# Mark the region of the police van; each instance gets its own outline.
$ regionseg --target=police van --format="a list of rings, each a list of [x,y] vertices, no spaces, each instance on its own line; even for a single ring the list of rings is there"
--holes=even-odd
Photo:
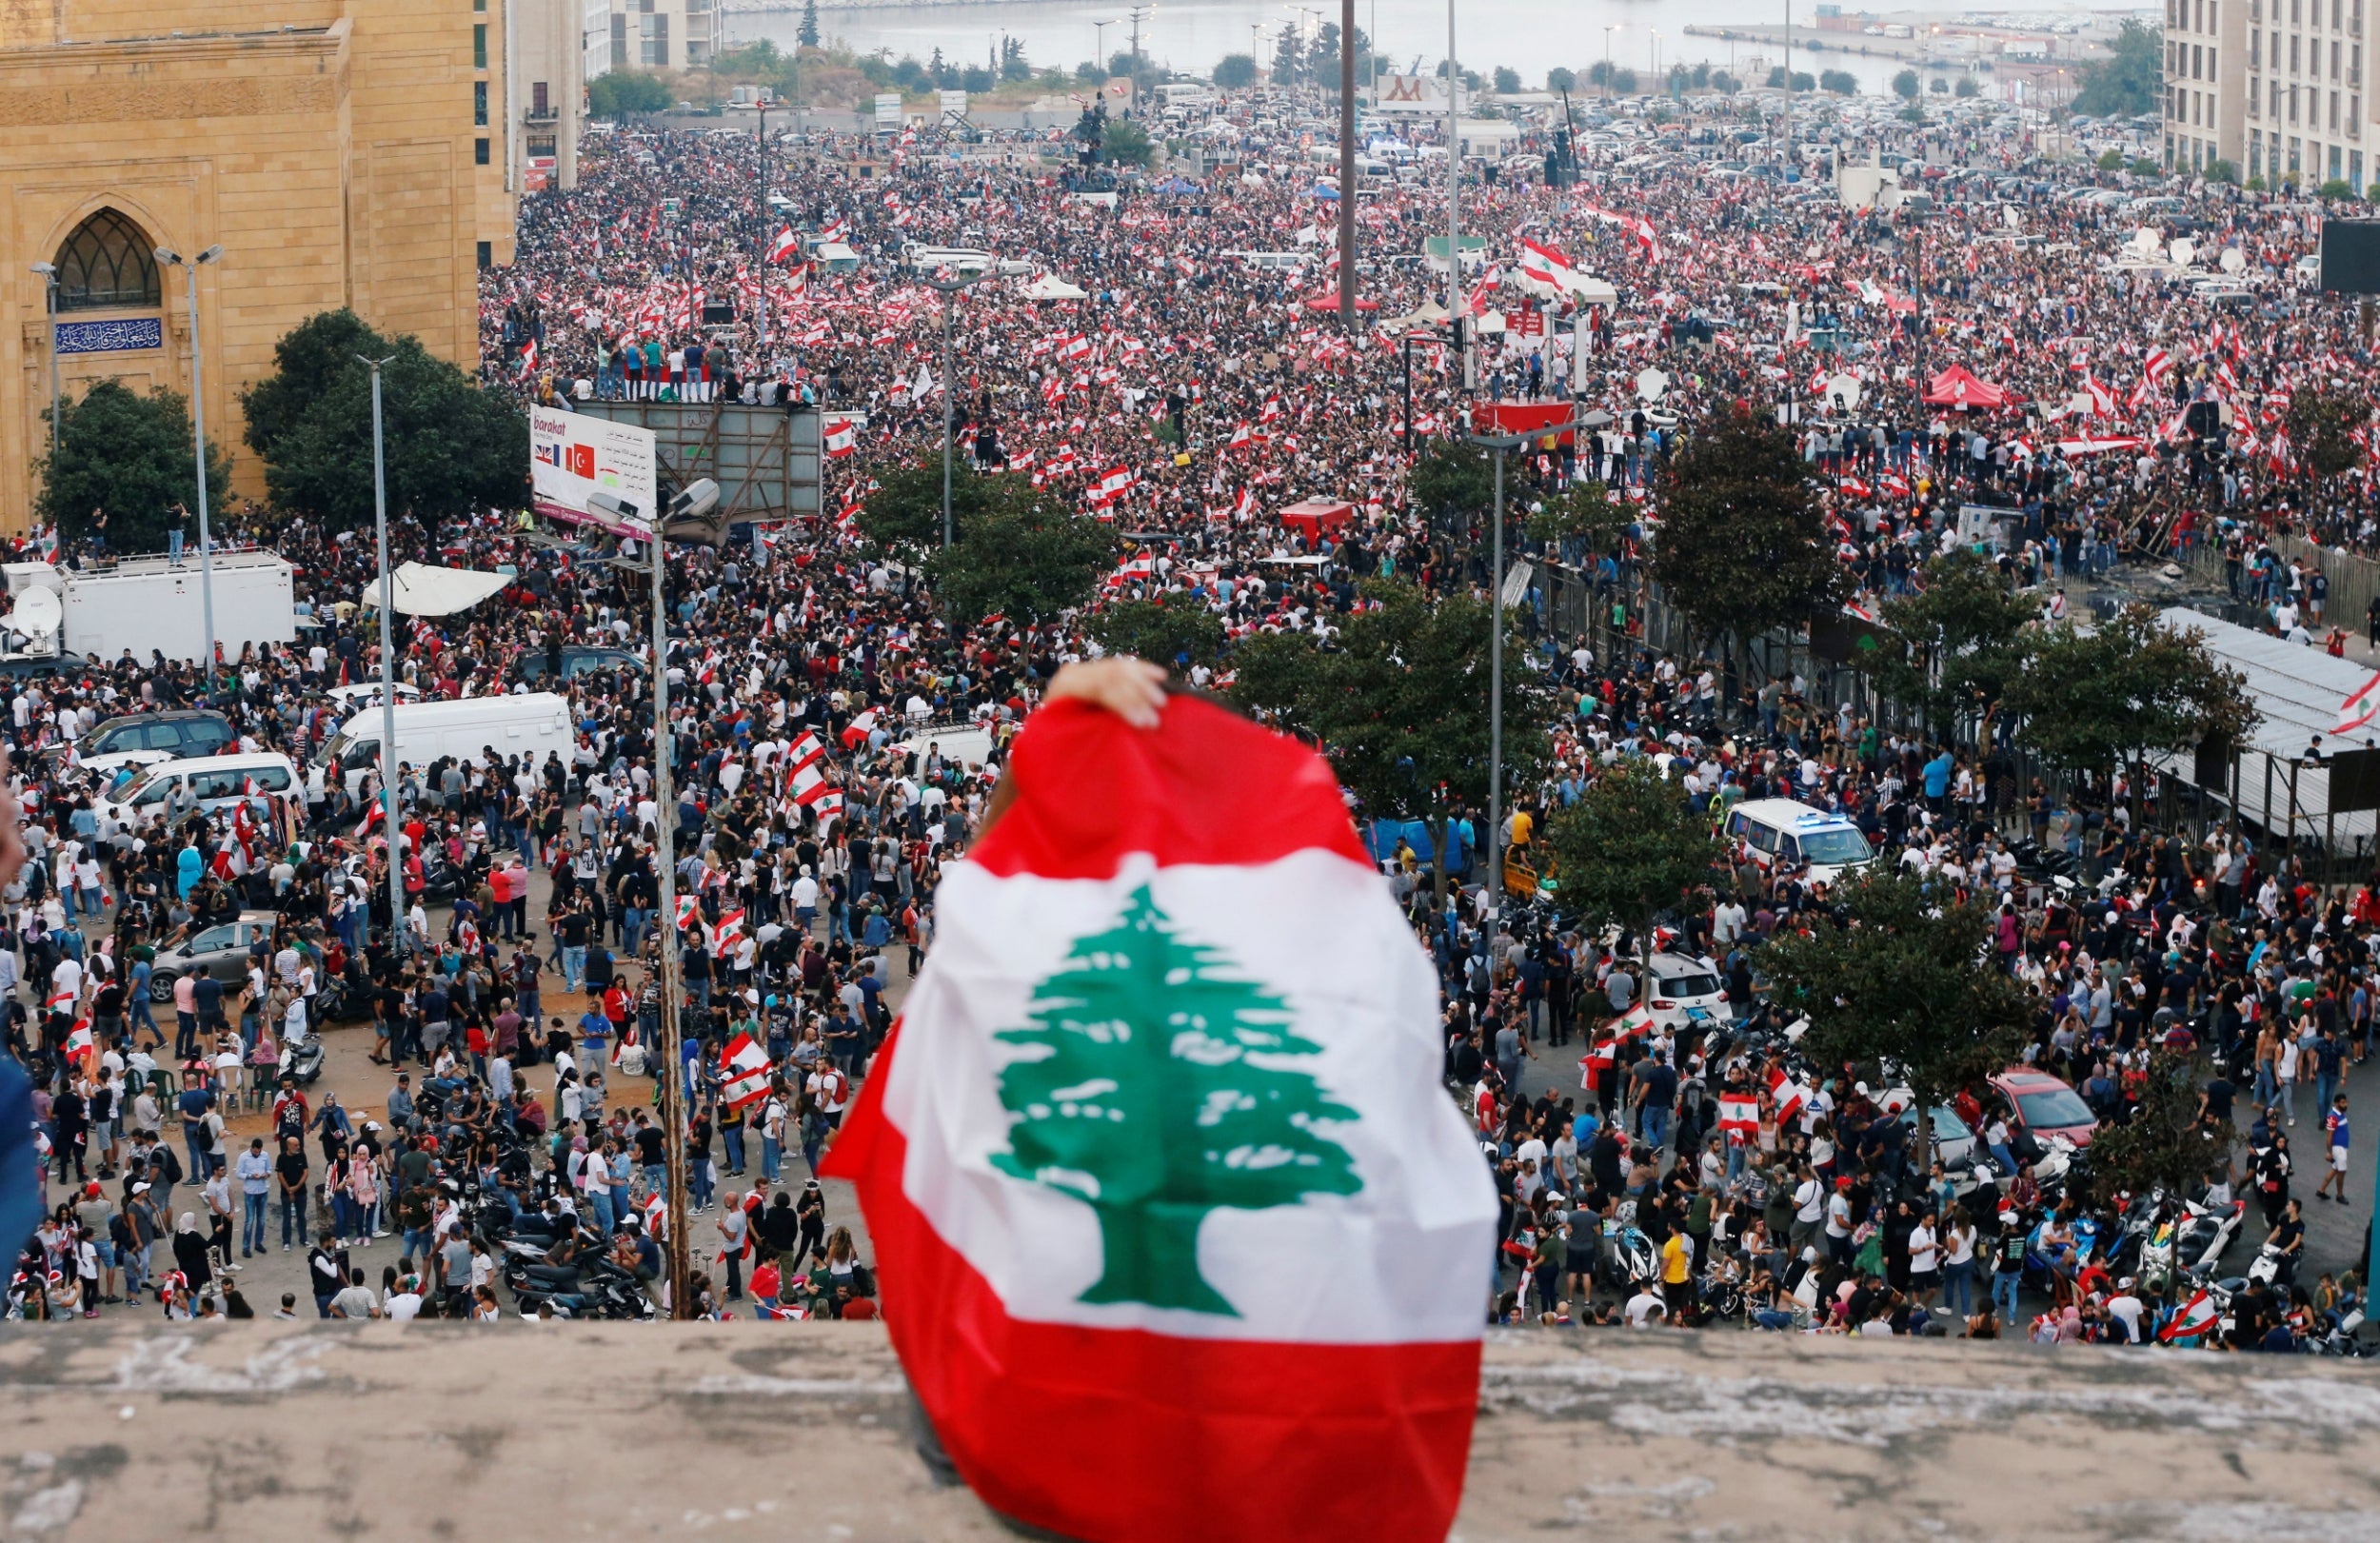
[[[1721,834],[1732,842],[1741,841],[1753,864],[1765,870],[1808,865],[1811,881],[1833,883],[1843,872],[1867,865],[1875,856],[1862,832],[1848,819],[1790,799],[1765,799],[1737,803],[1726,814]]]

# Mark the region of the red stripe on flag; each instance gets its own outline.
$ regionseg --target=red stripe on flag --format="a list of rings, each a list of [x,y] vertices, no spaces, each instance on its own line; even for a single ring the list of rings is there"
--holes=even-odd
[[[1368,1543],[1444,1543],[1459,1503],[1477,1404],[1478,1342],[1364,1346],[1196,1339],[1012,1319],[987,1281],[929,1224],[902,1190],[907,1141],[881,1107],[900,1033],[896,1024],[822,1171],[855,1182],[877,1253],[885,1321],[917,1394],[958,1471],[981,1498],[1006,1516],[1068,1537],[1134,1539],[1134,1543],[1315,1543],[1316,1539],[1363,1538]]]

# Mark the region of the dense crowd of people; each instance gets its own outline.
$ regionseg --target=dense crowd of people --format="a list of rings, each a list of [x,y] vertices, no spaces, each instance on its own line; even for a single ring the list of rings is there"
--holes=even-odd
[[[1135,551],[1101,593],[1211,608],[1229,632],[1331,633],[1379,576],[1455,595],[1487,584],[1479,513],[1423,508],[1409,492],[1406,429],[1431,443],[1546,402],[1607,410],[1609,424],[1519,457],[1517,509],[1588,477],[1637,508],[1624,535],[1546,550],[1616,595],[1621,626],[1596,639],[1529,638],[1559,706],[1545,774],[1506,823],[1514,844],[1620,761],[1656,762],[1716,817],[1738,801],[1786,797],[1855,825],[1881,859],[2009,906],[2001,955],[2037,1006],[2028,1065],[2062,1078],[2099,1122],[2121,1120],[2156,1047],[2203,1056],[2209,1119],[2240,1126],[2248,1164],[2209,1163],[2203,1204],[2252,1192],[2286,1268],[2176,1340],[2319,1343],[2361,1300],[2352,1274],[2304,1278],[2291,1131],[2323,1120],[2318,1166],[2347,1173],[2343,1078],[2370,1049],[2373,901],[2324,893],[2244,841],[2193,841],[2132,818],[2125,797],[2013,788],[2000,759],[1890,731],[1789,677],[1724,702],[1712,665],[1631,644],[1661,465],[1698,421],[1788,404],[1865,600],[1908,592],[1934,553],[1992,543],[2012,584],[2038,585],[2235,529],[2363,544],[2374,531],[2360,479],[2306,496],[2278,417],[2291,391],[2369,375],[2341,313],[2293,287],[2315,211],[2211,188],[2181,202],[2203,254],[2237,248],[2247,308],[2169,267],[2115,260],[2137,227],[1993,118],[1891,134],[1952,172],[1926,216],[1878,214],[1684,157],[1737,125],[1700,114],[1589,153],[1575,188],[1507,176],[1464,188],[1461,218],[1489,254],[1456,294],[1505,323],[1468,366],[1434,336],[1342,335],[1323,295],[1337,212],[1279,133],[1246,114],[1202,148],[1234,170],[1111,188],[1029,134],[962,144],[621,129],[586,143],[580,188],[526,205],[516,262],[482,287],[487,384],[561,406],[601,396],[812,403],[850,445],[830,446],[824,520],[670,558],[670,731],[654,736],[645,579],[507,510],[433,531],[395,522],[394,555],[516,575],[504,593],[461,616],[404,622],[397,671],[428,698],[563,689],[578,743],[570,757],[457,759],[405,768],[398,861],[413,949],[389,946],[388,846],[371,777],[161,807],[140,827],[103,830],[74,742],[111,715],[201,705],[225,715],[240,747],[311,762],[381,662],[356,602],[377,572],[369,544],[258,509],[228,524],[300,566],[310,627],[299,644],[248,651],[211,687],[191,665],[125,660],[15,687],[10,734],[33,859],[0,927],[10,1049],[36,1076],[47,1216],[10,1296],[19,1314],[95,1313],[120,1299],[241,1316],[236,1256],[304,1248],[320,1315],[393,1316],[589,1310],[594,1296],[519,1266],[505,1239],[535,1235],[541,1267],[660,1291],[664,1123],[684,1120],[701,1312],[872,1316],[874,1280],[810,1177],[932,937],[934,886],[985,808],[1005,745],[1061,664],[1098,654],[1086,615],[957,628],[855,526],[878,473],[939,446],[947,390],[968,466],[1027,475],[1130,533]],[[1874,1069],[1803,1067],[1761,1002],[1760,944],[1824,914],[1827,885],[1741,847],[1664,921],[1661,949],[1725,985],[1732,1021],[1631,1019],[1656,994],[1634,946],[1524,907],[1487,926],[1477,881],[1441,899],[1409,850],[1379,854],[1446,985],[1449,1085],[1475,1116],[1506,1204],[1497,1316],[1525,1322],[1740,1319],[1770,1327],[2135,1340],[2196,1320],[2188,1280],[2112,1274],[2077,1230],[2095,1202],[2085,1183],[2040,1187],[2045,1149],[1975,1088],[1954,1110],[2004,1171],[1995,1186],[1926,1169]],[[1443,186],[1386,179],[1358,205],[1364,296],[1391,319],[1449,296],[1417,253],[1444,227]],[[366,1022],[395,1086],[364,1120],[284,1068],[334,1022]],[[941,299],[900,261],[908,242],[988,249],[1010,265],[956,300],[960,367],[942,380]],[[151,989],[157,953],[254,910],[245,968]],[[684,971],[687,1107],[661,1098],[659,951],[674,937]],[[1919,399],[1955,363],[2031,406],[1991,413]],[[858,263],[770,261],[783,230],[847,244]],[[2088,872],[2087,899],[2040,881],[2043,852]],[[1352,505],[1342,524],[1280,520],[1312,497]],[[1486,835],[1467,810],[1456,824],[1459,879]],[[355,1256],[393,1234],[402,1258],[372,1278]],[[1305,270],[1247,263],[1231,252],[1313,253]],[[1842,372],[1863,383],[1857,406],[1820,407]],[[1581,300],[1589,269],[1617,287],[1616,307]],[[1580,1084],[1535,1067],[1578,1048]],[[1044,272],[1086,297],[1028,299]],[[615,650],[575,676],[565,648]],[[659,915],[664,862],[682,910]]]

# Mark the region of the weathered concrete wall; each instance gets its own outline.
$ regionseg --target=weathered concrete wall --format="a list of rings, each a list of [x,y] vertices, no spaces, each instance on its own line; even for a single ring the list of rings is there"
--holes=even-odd
[[[494,1330],[449,1326],[32,1329],[0,1337],[0,1538],[109,1539],[222,1535],[241,1539],[649,1536],[940,1543],[1008,1536],[962,1492],[934,1489],[907,1448],[904,1393],[881,1330],[816,1324],[534,1329],[515,1322]],[[2304,1360],[1597,1331],[1493,1340],[1469,1489],[1457,1535],[1468,1543],[1612,1531],[1628,1537],[2264,1540],[2268,1543],[2348,1543],[2380,1537],[2380,1484],[2370,1461],[2380,1428],[2380,1377],[2363,1367]]]

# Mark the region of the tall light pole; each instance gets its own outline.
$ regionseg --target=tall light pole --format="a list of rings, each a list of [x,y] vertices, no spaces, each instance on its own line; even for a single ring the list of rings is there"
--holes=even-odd
[[[374,485],[378,559],[381,585],[379,608],[382,697],[381,791],[388,865],[390,917],[389,956],[394,961],[407,946],[402,860],[400,804],[395,755],[395,673],[393,644],[393,582],[387,518],[381,369],[397,356],[375,359],[358,355],[371,371]]]
[[[653,691],[654,794],[659,819],[655,854],[661,940],[662,1091],[667,1218],[666,1256],[671,1316],[691,1317],[690,1252],[685,1205],[687,1107],[683,1043],[681,968],[684,935],[678,918],[676,884],[676,801],[674,791],[674,737],[670,726],[666,654],[665,525],[680,519],[698,520],[716,507],[720,489],[707,478],[685,486],[664,510],[639,510],[605,493],[591,494],[587,507],[633,529],[650,524],[649,563],[615,558],[622,566],[647,566],[651,580],[651,677]]]
[[[1785,0],[1783,32],[1784,73],[1783,80],[1785,94],[1783,137],[1785,156],[1784,173],[1790,178],[1794,168],[1793,124],[1794,86],[1792,58],[1791,0]]]
[[[1117,24],[1119,18],[1110,18],[1105,20],[1094,21],[1096,62],[1103,80],[1109,68],[1109,62],[1104,52],[1103,40],[1103,31],[1106,27]]]
[[[60,445],[60,382],[58,349],[58,296],[59,288],[57,269],[52,263],[41,262],[30,265],[31,271],[41,276],[45,284],[49,330],[51,459],[53,469]]]
[[[186,271],[191,350],[195,474],[198,498],[199,543],[202,562],[202,606],[206,636],[203,659],[208,696],[212,694],[216,679],[215,642],[211,599],[211,553],[208,491],[205,449],[203,389],[203,363],[199,329],[197,276],[199,267],[214,264],[223,257],[223,247],[214,244],[187,261],[169,247],[158,247],[153,255],[164,266],[182,266]]]
[[[1504,881],[1504,852],[1500,801],[1501,741],[1501,660],[1503,607],[1504,467],[1507,451],[1533,439],[1529,434],[1476,434],[1468,436],[1470,443],[1492,451],[1495,472],[1490,597],[1491,622],[1491,752],[1487,843],[1490,859],[1485,918],[1492,930],[1499,913]]]
[[[1604,26],[1605,44],[1603,93],[1608,104],[1613,94],[1612,41],[1614,32],[1623,30],[1623,24],[1615,23]]]
[[[1339,286],[1340,317],[1343,331],[1352,338],[1357,328],[1356,204],[1356,104],[1355,0],[1341,0],[1340,79],[1340,176],[1339,222],[1340,254]]]
[[[1470,352],[1462,307],[1462,280],[1459,256],[1459,188],[1461,157],[1458,131],[1460,76],[1456,49],[1456,20],[1455,0],[1448,0],[1447,21],[1448,25],[1446,148],[1449,168],[1448,195],[1449,267],[1448,309],[1455,346],[1467,385],[1470,373]]]
[[[942,392],[943,398],[942,427],[942,545],[946,548],[953,544],[952,479],[954,419],[952,313],[956,294],[984,278],[985,270],[981,269],[948,279],[927,279],[926,284],[942,294]]]

